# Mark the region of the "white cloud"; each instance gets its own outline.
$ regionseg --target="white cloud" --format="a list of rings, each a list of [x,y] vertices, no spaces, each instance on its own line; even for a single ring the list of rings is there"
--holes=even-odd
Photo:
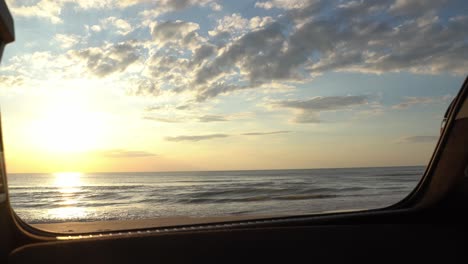
[[[29,17],[36,17],[48,20],[54,24],[63,22],[61,16],[62,10],[65,4],[72,4],[83,10],[96,9],[123,9],[132,6],[142,4],[147,7],[145,14],[154,18],[164,13],[181,10],[193,6],[208,6],[213,10],[218,11],[222,9],[222,6],[215,0],[179,0],[175,1],[171,0],[161,0],[157,1],[145,0],[87,0],[83,1],[65,0],[45,0],[33,1],[7,0],[9,8],[14,16]]]
[[[268,10],[273,8],[284,9],[288,10],[291,9],[298,9],[303,8],[310,4],[311,0],[271,0],[273,1],[257,2],[255,3],[255,7],[266,9]]]
[[[220,20],[210,35],[215,36],[221,33],[236,34],[240,35],[218,51],[217,56],[203,64],[197,71],[196,78],[192,85],[198,92],[198,99],[203,100],[225,93],[237,90],[260,87],[265,82],[301,81],[322,73],[332,71],[360,72],[365,73],[405,72],[435,74],[447,72],[455,74],[464,74],[468,65],[468,46],[462,29],[468,27],[468,19],[458,16],[443,22],[438,19],[431,6],[419,15],[401,21],[387,11],[391,4],[390,2],[357,1],[329,10],[333,15],[317,18],[313,16],[320,16],[315,9],[329,3],[313,1],[299,1],[298,5],[308,4],[311,8],[289,10],[279,21],[266,23],[265,27],[255,30],[248,25],[256,23],[254,19],[249,21],[237,14],[227,16]],[[296,23],[293,30],[288,30],[289,23]],[[374,20],[375,15],[382,16],[381,20]],[[280,7],[283,2],[279,1],[275,4]],[[233,82],[228,79],[238,80]]]
[[[243,17],[237,13],[233,13],[235,14],[225,16],[217,21],[217,24],[213,30],[208,31],[210,36],[215,36],[219,34],[225,33],[225,32],[236,37],[246,33],[253,30],[264,27],[274,22],[273,18],[269,16],[261,17],[257,16],[250,18],[252,19],[247,19]]]
[[[133,30],[132,26],[126,20],[119,18],[113,17],[110,17],[100,20],[100,26],[98,25],[94,25],[90,28],[94,31],[98,32],[102,30],[103,29],[114,29],[116,33],[121,35],[125,35],[129,33]]]
[[[77,64],[69,66],[76,69],[80,66],[89,74],[99,77],[128,72],[136,64],[142,68],[127,79],[144,79],[141,83],[130,82],[132,94],[147,96],[161,96],[168,92],[188,94],[198,101],[203,101],[220,95],[248,89],[259,89],[280,84],[284,86],[310,80],[315,76],[328,72],[338,71],[368,73],[406,72],[432,74],[448,73],[464,75],[468,66],[468,45],[465,32],[468,25],[467,15],[455,15],[446,19],[438,13],[439,2],[430,1],[419,14],[414,12],[422,2],[394,1],[352,1],[347,3],[322,1],[276,1],[257,2],[258,7],[283,9],[283,13],[275,17],[254,17],[247,19],[236,13],[221,17],[213,27],[201,30],[199,24],[188,21],[161,21],[152,17],[139,28],[149,27],[150,40],[105,45],[70,52],[60,56],[60,60]],[[139,4],[155,8],[161,12],[169,12],[197,6],[217,9],[217,2],[208,0],[200,1],[140,1],[109,2],[109,8],[121,8]],[[96,25],[90,25],[89,30],[98,32],[111,27],[119,34],[127,34],[135,28],[126,20],[109,16]],[[65,48],[70,48],[77,43],[74,37],[57,35],[55,39]],[[48,19],[60,19],[61,9],[49,9]],[[28,5],[38,9],[41,3],[52,2],[62,4],[67,0],[44,0]],[[304,121],[317,119],[316,113],[310,113]],[[102,8],[98,4],[94,7],[80,3],[79,8]],[[325,16],[319,10],[328,10]],[[40,11],[34,16],[42,16]]]
[[[146,8],[146,10],[142,11],[140,14],[145,20],[150,21],[154,20],[156,18],[165,13],[171,12],[178,11],[195,6],[206,7],[206,6],[210,7],[214,11],[218,11],[222,10],[222,6],[215,0],[164,0],[157,1],[143,0],[125,0],[129,2],[141,1],[145,1],[146,3],[150,3],[151,7]]]
[[[23,5],[20,1],[12,0],[8,1],[8,5],[13,16],[24,17],[36,17],[48,20],[52,23],[56,24],[62,22],[60,16],[62,9],[62,1],[45,0],[41,0],[31,5]]]
[[[54,37],[54,42],[55,40],[58,44],[59,42],[60,47],[64,49],[68,49],[79,43],[80,39],[80,36],[72,34],[68,35],[64,34],[56,34]]]
[[[319,113],[323,111],[332,111],[348,109],[354,106],[364,105],[368,104],[368,100],[367,96],[332,96],[328,97],[315,97],[310,99],[304,100],[287,100],[274,102],[270,105],[275,108],[287,108],[297,111],[293,120],[297,123],[320,123]]]
[[[103,29],[98,25],[93,25],[89,28],[93,31],[95,32],[99,32]]]

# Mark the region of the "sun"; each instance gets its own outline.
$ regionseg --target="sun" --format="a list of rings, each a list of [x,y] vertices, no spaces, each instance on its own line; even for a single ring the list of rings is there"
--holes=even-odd
[[[55,178],[54,185],[57,187],[62,189],[76,187],[81,185],[81,179],[82,173],[76,172],[60,172],[58,173],[54,173]]]
[[[38,118],[34,121],[34,127],[31,132],[35,139],[34,141],[38,143],[42,149],[49,153],[71,153],[82,152],[96,148],[103,136],[103,123],[98,113],[89,110],[84,103],[79,100],[75,100],[71,98],[64,98],[61,100],[52,102],[40,113]]]

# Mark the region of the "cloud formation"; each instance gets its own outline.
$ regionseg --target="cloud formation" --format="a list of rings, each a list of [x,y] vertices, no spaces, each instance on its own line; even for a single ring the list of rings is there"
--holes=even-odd
[[[199,123],[200,122],[216,122],[223,121],[227,121],[229,120],[225,117],[220,115],[205,115],[198,118]]]
[[[197,23],[180,21],[179,19],[175,21],[168,21],[160,23],[155,23],[151,30],[151,34],[156,44],[160,46],[163,46],[171,44],[172,46],[176,45],[183,48],[185,47],[191,49],[198,47],[199,43],[203,42],[203,41],[197,31],[201,28],[199,26]]]
[[[306,7],[312,1],[304,0],[273,0],[271,1],[260,1],[255,3],[255,7],[266,9],[268,10],[273,8],[290,10],[288,9],[297,9]]]
[[[79,43],[80,39],[80,36],[72,34],[67,35],[65,34],[57,34],[54,36],[54,40],[59,44],[61,48],[68,49]]]
[[[0,84],[1,86],[6,88],[19,86],[23,84],[24,82],[24,81],[23,77],[19,76],[4,75],[0,75]]]
[[[100,20],[100,25],[94,25],[90,28],[94,31],[99,31],[103,30],[110,29],[118,34],[123,35],[125,35],[132,31],[132,27],[129,22],[123,19],[111,16],[111,17],[106,18]]]
[[[217,0],[161,0],[156,1],[144,0],[88,0],[84,1],[64,0],[45,0],[33,1],[11,0],[7,0],[9,8],[14,16],[25,17],[35,17],[45,19],[55,24],[61,23],[63,22],[62,13],[66,5],[72,5],[74,9],[82,10],[97,9],[101,10],[106,9],[123,9],[137,5],[144,6],[145,10],[141,15],[154,18],[169,12],[179,11],[194,6],[208,6],[213,10],[218,11],[222,9],[222,6],[215,1]]]
[[[249,113],[242,113],[227,115],[216,115],[210,114],[206,115],[186,114],[179,114],[173,113],[175,114],[167,118],[167,115],[163,116],[144,116],[143,119],[148,120],[166,123],[196,122],[204,123],[217,122],[221,122],[232,121],[245,118],[249,116]],[[168,110],[170,112],[171,110],[166,108],[160,107],[153,107],[144,109],[148,112],[159,110],[163,110],[166,115]],[[172,110],[179,110],[177,106]]]
[[[360,72],[364,73],[405,72],[436,74],[447,72],[455,74],[464,74],[468,61],[466,57],[468,46],[462,29],[468,27],[468,16],[456,16],[443,20],[437,14],[436,4],[426,4],[418,6],[406,5],[404,1],[397,1],[392,11],[388,11],[393,2],[355,1],[344,4],[337,4],[333,1],[322,2],[318,1],[297,1],[297,5],[307,6],[303,8],[294,8],[296,4],[282,5],[283,1],[271,1],[256,5],[267,9],[275,7],[286,9],[291,7],[284,17],[260,29],[250,31],[228,44],[226,48],[197,71],[193,85],[197,88],[199,101],[232,91],[257,87],[261,84],[273,81],[304,81],[314,75],[332,71]],[[223,27],[232,32],[237,24],[229,23]],[[235,20],[240,24],[245,24],[245,20],[236,16]],[[318,12],[328,7],[326,16]],[[245,80],[235,84],[230,79]],[[413,13],[411,9],[418,9],[419,13]],[[233,77],[232,72],[240,72]]]
[[[251,136],[258,136],[269,135],[280,134],[291,133],[291,131],[273,131],[269,132],[256,132],[244,133],[240,135]]]
[[[403,101],[400,103],[392,106],[392,109],[405,109],[411,107],[415,105],[424,105],[433,103],[438,102],[444,102],[444,103],[453,99],[453,96],[449,94],[441,97],[405,97]]]
[[[439,136],[407,136],[409,137],[405,137],[398,140],[398,143],[431,143],[436,142],[439,138]]]
[[[292,109],[298,111],[294,119],[294,122],[299,123],[320,123],[319,113],[322,111],[333,111],[346,109],[355,106],[363,105],[368,104],[368,96],[331,96],[329,97],[316,97],[306,100],[290,100],[280,101],[272,103],[272,107],[287,108]]]
[[[111,150],[106,150],[96,151],[95,153],[101,156],[102,156],[110,158],[134,158],[147,157],[156,156],[156,154],[150,152],[144,151],[129,150],[121,149],[109,149]]]
[[[146,120],[155,121],[165,123],[180,123],[185,121],[184,119],[176,118],[159,117],[149,116],[144,116],[143,119]]]
[[[446,6],[455,6],[447,1],[408,1],[404,0],[364,1],[276,0],[255,2],[256,9],[262,11],[263,16],[244,17],[239,13],[227,14],[210,24],[179,20],[162,20],[157,17],[163,13],[178,11],[196,6],[220,11],[221,7],[218,2],[210,0],[150,1],[146,0],[100,1],[43,0],[31,3],[11,0],[12,10],[21,17],[32,16],[60,23],[63,8],[68,5],[84,12],[99,9],[124,9],[132,6],[145,7],[141,15],[131,20],[112,16],[100,20],[99,24],[88,26],[91,31],[113,31],[127,37],[137,31],[144,38],[137,40],[107,43],[69,52],[70,59],[86,65],[86,74],[103,77],[118,73],[126,73],[132,64],[139,63],[145,66],[143,71],[135,73],[131,78],[146,80],[137,84],[131,83],[134,94],[145,96],[158,96],[169,93],[187,93],[200,102],[225,94],[248,89],[253,89],[276,83],[287,85],[311,81],[315,76],[328,72],[374,73],[403,72],[434,74],[446,73],[464,75],[468,66],[468,43],[466,39],[468,16],[455,12],[442,12]],[[63,48],[70,48],[77,43],[72,35],[56,35],[56,39]],[[317,119],[316,112],[300,118],[300,122],[312,122]]]
[[[225,138],[230,136],[226,134],[206,134],[208,135],[189,136],[184,136],[166,137],[166,140],[169,141],[176,142],[187,141],[191,141],[198,142],[198,141],[214,139],[219,138]]]
[[[429,97],[406,97],[402,102],[396,105],[392,106],[392,109],[405,109],[410,107],[414,105],[421,104],[426,104],[431,103],[435,100],[433,98]]]
[[[229,137],[232,135],[224,134],[208,134],[206,135],[197,135],[195,136],[191,135],[187,135],[172,137],[166,137],[165,139],[168,141],[176,142],[187,141],[197,142],[198,141],[214,139],[219,138],[224,138]],[[265,136],[269,135],[282,134],[291,133],[291,131],[273,131],[269,132],[255,132],[243,133],[239,135],[246,136]]]
[[[327,97],[316,97],[306,100],[293,100],[281,101],[276,104],[280,107],[299,109],[303,110],[324,111],[337,110],[350,107],[350,106],[366,104],[368,99],[367,96],[331,96]]]
[[[68,52],[72,59],[85,64],[89,71],[89,73],[100,77],[104,77],[113,73],[122,72],[139,59],[141,53],[139,52],[140,48],[137,44],[130,42],[121,42],[123,43],[107,44],[101,47],[92,47]],[[151,86],[146,86],[145,90],[151,89]]]

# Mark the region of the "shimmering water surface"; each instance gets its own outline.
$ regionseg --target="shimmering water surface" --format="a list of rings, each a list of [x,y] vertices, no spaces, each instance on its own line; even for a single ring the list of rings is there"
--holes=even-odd
[[[337,210],[360,209],[383,207],[393,204],[404,198],[414,188],[424,172],[424,166],[408,167],[325,169],[233,171],[114,173],[9,174],[9,185],[11,202],[16,213],[24,220],[29,223],[80,221],[121,220],[182,216],[278,215],[298,215]]]

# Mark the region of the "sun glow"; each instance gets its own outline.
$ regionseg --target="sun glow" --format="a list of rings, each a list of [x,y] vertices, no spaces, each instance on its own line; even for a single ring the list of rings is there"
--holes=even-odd
[[[62,189],[68,188],[79,187],[81,184],[81,179],[82,173],[76,172],[61,172],[59,173],[54,173],[55,179],[54,185]]]
[[[33,124],[32,130],[35,135],[35,142],[38,142],[40,148],[47,152],[62,153],[73,153],[87,151],[96,148],[103,136],[104,123],[99,113],[91,111],[83,100],[79,98],[70,98],[70,96],[65,96],[51,101],[39,115]]]
[[[54,218],[65,219],[70,219],[84,217],[86,213],[85,208],[79,207],[80,199],[75,195],[80,191],[82,183],[81,178],[83,173],[75,172],[62,172],[58,173],[54,173],[55,178],[54,185],[58,188],[61,195],[61,201],[57,203],[60,207],[51,209],[47,212]]]

